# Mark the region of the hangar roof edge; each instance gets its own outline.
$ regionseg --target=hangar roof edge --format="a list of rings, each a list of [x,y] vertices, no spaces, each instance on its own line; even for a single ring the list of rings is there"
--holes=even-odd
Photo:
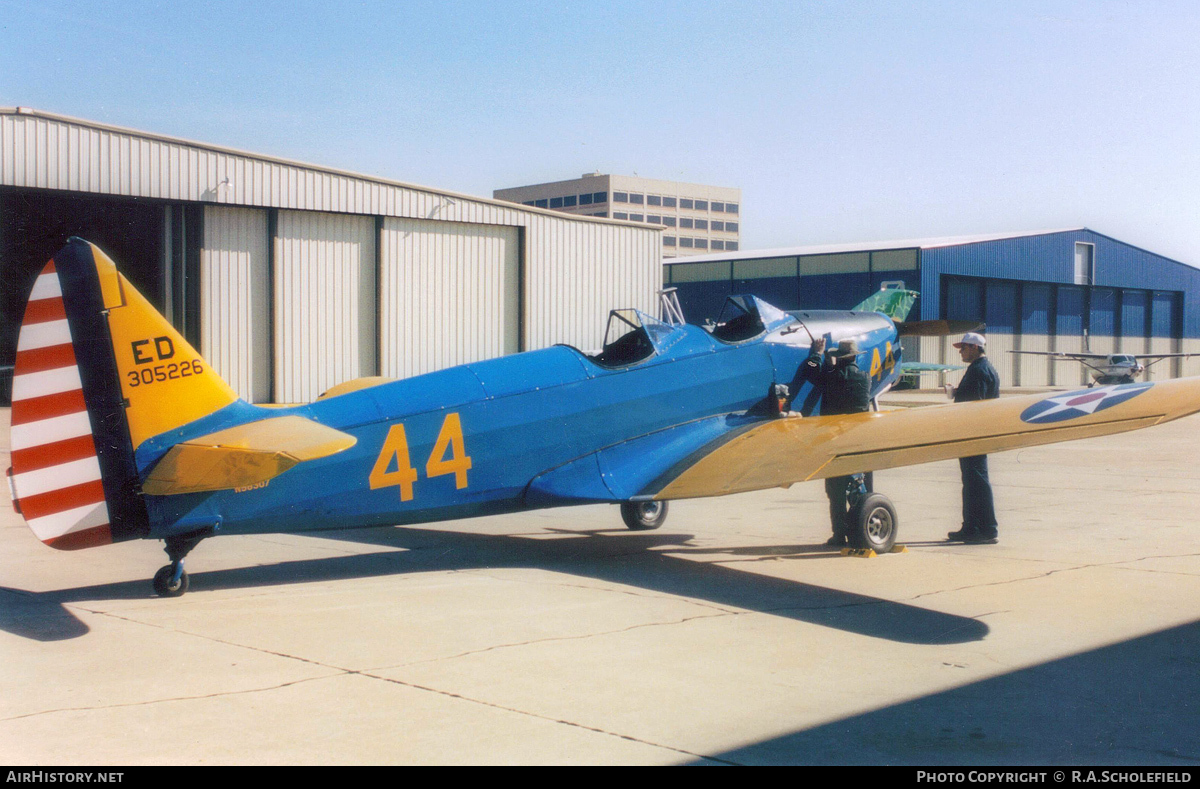
[[[566,219],[587,221],[622,226],[633,226],[662,232],[662,228],[654,225],[600,217],[589,217],[529,206],[504,200],[420,185],[372,175],[294,160],[198,141],[49,112],[23,106],[0,106],[0,116],[7,115],[36,118],[77,125],[98,130],[136,136],[151,140],[196,148],[222,154],[241,157],[293,167],[446,197],[462,199],[509,209]]]
[[[1085,226],[1063,228],[944,237],[815,245],[742,251],[717,254],[687,256],[664,260],[664,264],[714,262],[796,256],[911,249],[934,249],[976,243],[1085,231],[1131,248],[1139,250],[1190,269],[1198,269],[1192,265],[1099,232]]]

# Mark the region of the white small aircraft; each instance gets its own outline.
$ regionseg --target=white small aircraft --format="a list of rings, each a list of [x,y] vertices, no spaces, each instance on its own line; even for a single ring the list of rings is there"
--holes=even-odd
[[[1104,354],[1085,352],[1050,352],[1014,350],[1010,353],[1047,356],[1056,361],[1077,361],[1090,369],[1093,381],[1088,384],[1089,388],[1097,384],[1104,385],[1131,383],[1141,374],[1158,361],[1169,358],[1182,358],[1200,355],[1193,353],[1140,354],[1120,353]]]

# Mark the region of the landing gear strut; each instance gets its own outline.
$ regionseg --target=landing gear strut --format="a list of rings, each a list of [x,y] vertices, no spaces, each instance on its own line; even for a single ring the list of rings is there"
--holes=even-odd
[[[156,593],[163,597],[178,597],[187,592],[189,585],[188,575],[184,570],[184,558],[203,539],[211,534],[211,529],[204,532],[166,538],[165,550],[171,563],[159,569],[153,580],[153,586]]]

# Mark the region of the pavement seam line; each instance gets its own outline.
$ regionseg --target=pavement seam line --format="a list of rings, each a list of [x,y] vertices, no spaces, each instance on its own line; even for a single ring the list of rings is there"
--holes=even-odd
[[[1174,573],[1167,571],[1129,567],[1121,567],[1120,565],[1163,558],[1175,558],[1181,556],[1194,556],[1198,554],[1187,554],[1181,555],[1173,554],[1169,555],[1141,557],[1133,559],[1078,565],[1053,569],[1042,573],[1004,580],[968,585],[951,589],[936,590],[919,594],[905,599],[911,601],[936,595],[1023,582],[1027,581],[1044,579],[1056,574],[1096,568],[1109,568],[1150,573],[1160,573],[1174,575],[1195,576],[1189,573]]]
[[[437,662],[448,661],[501,649],[505,649],[542,644],[587,639],[624,633],[651,627],[668,627],[700,620],[716,619],[722,617],[740,615],[747,612],[730,611],[687,617],[671,621],[651,622],[641,623],[618,629],[568,636],[551,637],[520,642],[505,643],[459,653],[370,669],[370,671],[397,669]]]
[[[3,720],[13,720],[62,712],[141,706],[178,701],[195,700],[270,691],[306,682],[356,675],[441,695],[547,721],[672,751],[694,758],[707,760],[729,765],[741,766],[735,762],[695,753],[676,747],[652,742],[635,737],[509,707],[372,673],[381,669],[359,671],[333,666],[309,659],[227,641],[133,619],[108,612],[96,611],[79,606],[80,610],[129,622],[187,635],[225,645],[237,647],[278,657],[299,661],[338,672],[327,676],[305,678],[271,687],[202,695],[201,696],[161,699],[103,707],[67,708],[41,711]],[[729,615],[723,613],[689,618],[676,622],[653,623],[631,626],[628,630],[651,626],[679,624],[694,619],[706,619]],[[570,638],[588,638],[606,632]]]
[[[676,752],[691,757],[735,766],[739,763],[691,752],[674,746],[664,745],[574,722],[507,707],[454,693],[382,676],[372,673],[381,669],[358,671],[330,665],[309,659],[252,646],[224,640],[145,622],[108,612],[96,611],[79,606],[79,610],[128,622],[156,628],[269,655],[302,662],[337,672],[326,676],[305,678],[270,687],[241,690],[195,696],[149,700],[140,702],[99,707],[66,708],[42,711],[0,720],[6,721],[64,712],[142,706],[179,701],[186,701],[272,691],[307,682],[350,676],[361,676],[453,698],[548,721]],[[728,615],[723,613],[687,618],[678,622],[653,623],[631,626],[628,630],[651,626],[679,624],[694,619],[707,619]],[[598,633],[569,638],[587,638],[608,633]],[[497,649],[511,645],[498,645]]]
[[[653,742],[630,735],[613,732],[576,722],[561,719],[533,712],[518,709],[452,692],[397,679],[380,676],[367,672],[359,672],[360,676],[365,676],[390,683],[504,711],[621,739],[671,751],[693,758],[706,760],[732,766],[744,766],[739,763],[717,757],[702,755],[673,746]]]
[[[61,713],[79,712],[148,706],[165,703],[194,701],[272,691],[309,682],[336,678],[357,672],[342,671],[344,672],[320,677],[309,677],[278,684],[278,685],[219,692],[192,696],[170,697],[133,702],[103,705],[58,708],[27,713],[5,718],[0,718],[0,722],[6,722]]]

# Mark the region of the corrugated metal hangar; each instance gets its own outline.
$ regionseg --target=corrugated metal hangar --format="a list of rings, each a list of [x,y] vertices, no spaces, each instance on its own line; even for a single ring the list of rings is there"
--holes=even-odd
[[[97,243],[243,397],[254,402],[307,402],[334,385],[361,376],[406,377],[454,365],[562,343],[593,349],[602,343],[606,310],[632,306],[652,313],[661,281],[661,229],[612,220],[582,217],[374,178],[20,108],[0,108],[0,365],[12,365],[25,297],[40,267],[74,234]]]
[[[1004,386],[1077,385],[1088,381],[1083,365],[1008,353],[1013,350],[1078,352],[1084,350],[1085,332],[1091,353],[1151,353],[1200,352],[1200,270],[1084,228],[1040,232],[767,250],[681,259],[665,264],[665,284],[676,287],[685,316],[691,323],[716,318],[726,295],[751,292],[783,309],[849,309],[886,283],[895,282],[921,293],[912,319],[984,320],[991,358]],[[904,358],[911,361],[958,363],[949,338],[904,338]],[[1197,373],[1198,359],[1166,360],[1148,368],[1151,379]]]

